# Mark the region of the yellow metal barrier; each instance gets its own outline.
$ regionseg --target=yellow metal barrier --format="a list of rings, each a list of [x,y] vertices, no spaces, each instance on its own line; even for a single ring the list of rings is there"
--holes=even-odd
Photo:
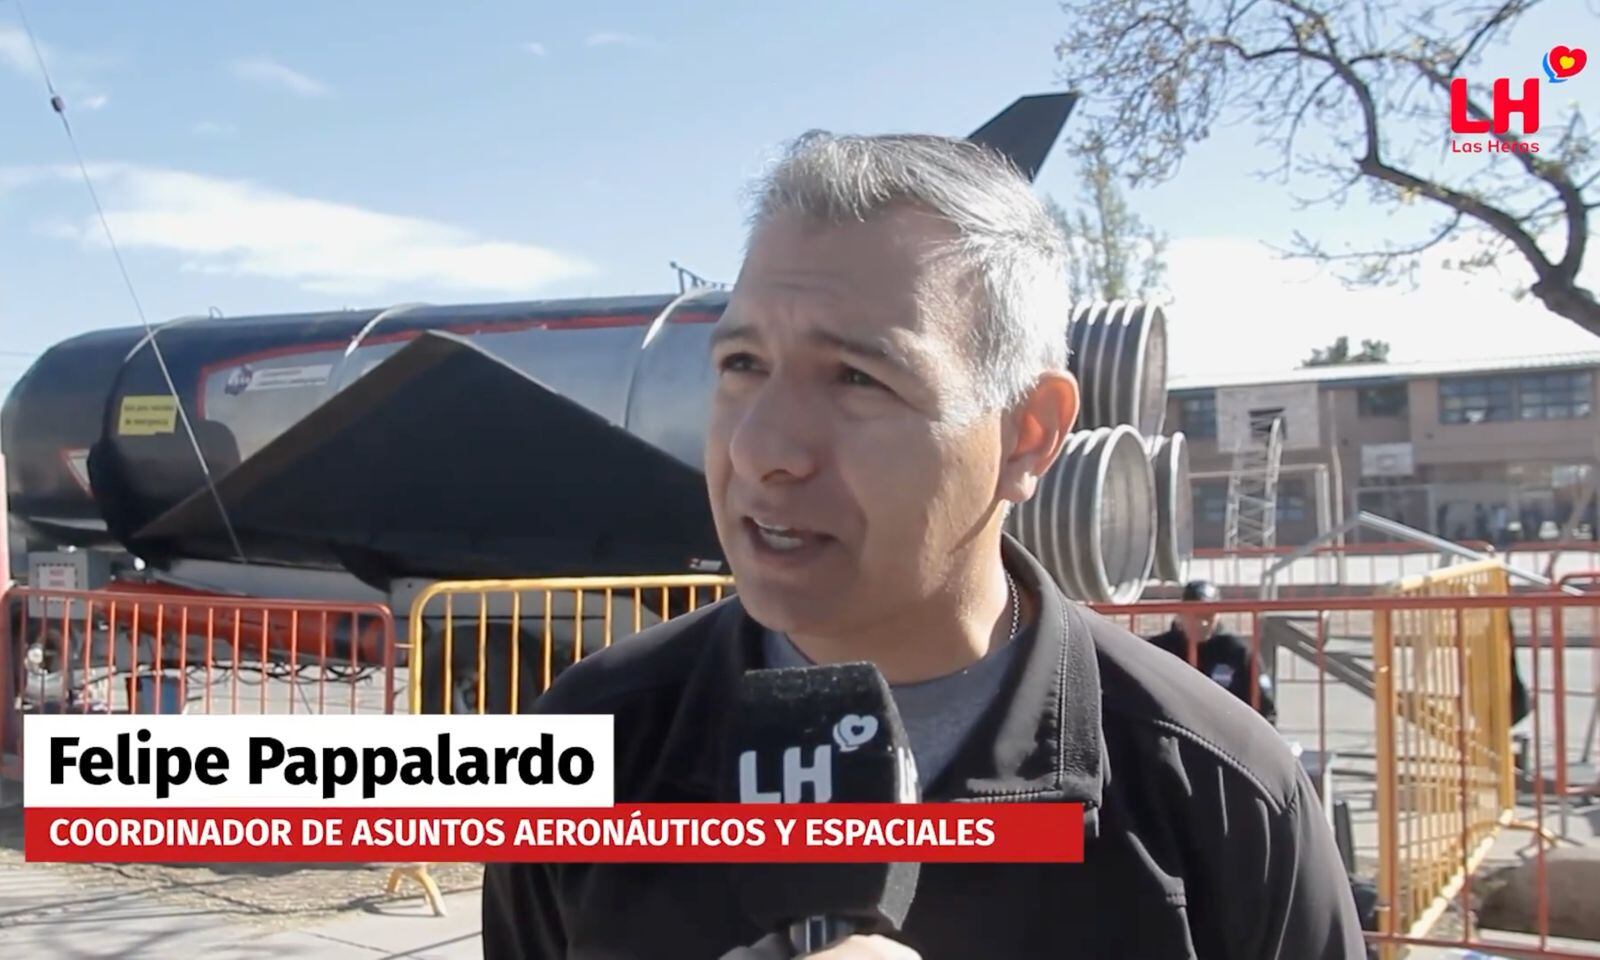
[[[1410,610],[1380,602],[1373,628],[1378,762],[1379,930],[1390,935],[1423,936],[1438,920],[1487,855],[1501,828],[1513,823],[1514,797],[1510,691],[1511,633],[1506,607]],[[1387,597],[1502,596],[1510,592],[1507,569],[1495,560],[1444,569],[1401,581],[1383,591]],[[1386,943],[1381,949],[1384,960],[1393,960],[1397,948]]]
[[[448,581],[431,584],[413,601],[408,622],[410,712],[517,712],[550,687],[560,670],[580,660],[585,654],[668,619],[723,599],[733,586],[732,578],[707,575],[655,576]],[[535,683],[525,674],[525,661],[532,659],[540,672]]]
[[[412,603],[409,619],[408,698],[411,712],[455,712],[457,693],[468,695],[461,705],[472,713],[517,712],[549,688],[560,668],[575,663],[587,653],[639,632],[649,626],[723,599],[733,588],[732,578],[704,575],[560,578],[437,582],[422,591]],[[425,862],[392,867],[386,889],[393,895],[402,880],[410,878],[419,884],[437,916],[446,913],[443,900]],[[540,667],[537,687],[525,683],[524,659],[533,659]],[[466,657],[456,656],[459,624],[465,624]],[[460,690],[464,673],[472,682]]]

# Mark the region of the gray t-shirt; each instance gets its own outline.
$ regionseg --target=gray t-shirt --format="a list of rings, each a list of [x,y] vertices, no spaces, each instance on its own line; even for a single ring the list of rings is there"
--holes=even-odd
[[[1022,639],[1020,635],[1000,649],[958,672],[916,683],[891,685],[891,691],[909,739],[917,766],[917,781],[924,788],[939,777],[979,718],[995,699]],[[769,630],[764,633],[764,656],[768,667],[799,667],[813,664],[784,634]]]

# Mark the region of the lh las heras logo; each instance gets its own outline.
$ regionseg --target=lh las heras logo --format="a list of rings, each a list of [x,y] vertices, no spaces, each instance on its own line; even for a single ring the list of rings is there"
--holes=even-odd
[[[1535,76],[1520,80],[1520,97],[1513,94],[1511,77],[1496,78],[1492,83],[1489,115],[1484,117],[1482,107],[1475,109],[1467,79],[1458,77],[1450,81],[1451,130],[1458,134],[1496,134],[1487,140],[1451,140],[1452,153],[1537,153],[1540,145],[1536,140],[1521,139],[1536,134],[1540,125],[1541,80]],[[1585,68],[1587,58],[1585,49],[1557,44],[1544,55],[1542,66],[1549,83],[1560,84],[1571,80]],[[1504,140],[1500,138],[1512,132],[1512,115],[1520,117],[1520,134]]]

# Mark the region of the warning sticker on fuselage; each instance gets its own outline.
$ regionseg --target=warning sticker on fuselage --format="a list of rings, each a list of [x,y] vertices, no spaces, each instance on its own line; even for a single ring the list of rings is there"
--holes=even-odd
[[[87,465],[89,450],[82,448],[62,449],[61,454],[64,463],[73,479],[87,496],[93,496]]]
[[[321,386],[327,383],[333,369],[332,364],[327,364],[257,369],[245,363],[231,372],[223,389],[228,396],[235,396],[248,392],[295,389]]]
[[[149,436],[175,432],[177,413],[176,400],[173,396],[152,395],[148,396],[124,396],[120,411],[118,434],[125,436]]]

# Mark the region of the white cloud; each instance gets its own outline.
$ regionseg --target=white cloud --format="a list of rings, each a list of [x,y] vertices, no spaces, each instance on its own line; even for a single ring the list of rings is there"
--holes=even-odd
[[[375,295],[398,287],[461,290],[511,296],[530,294],[553,282],[589,274],[593,268],[580,260],[535,245],[483,239],[449,224],[368,210],[352,205],[301,197],[248,182],[179,171],[122,165],[98,165],[91,171],[106,203],[108,221],[120,247],[171,252],[184,257],[183,270],[210,274],[261,277],[292,283],[310,291],[346,295]],[[86,246],[105,243],[97,221],[80,220],[73,235]],[[12,184],[37,179],[37,170],[12,171]],[[54,176],[76,176],[76,171],[60,170]]]
[[[195,123],[192,129],[196,135],[205,136],[231,136],[238,132],[237,126],[233,123],[205,120]]]
[[[601,31],[592,34],[586,38],[585,45],[590,47],[617,46],[637,48],[653,48],[662,46],[660,41],[646,36],[619,32]]]
[[[547,48],[542,42],[532,41],[523,44],[524,49],[531,54],[542,57],[547,54]]]
[[[37,223],[34,227],[34,232],[40,236],[59,240],[78,241],[83,240],[85,236],[83,226],[77,221],[62,219],[50,219]]]
[[[59,93],[63,96],[69,110],[79,108],[88,111],[99,111],[109,103],[109,98],[93,76],[118,64],[121,58],[99,54],[68,54],[42,41],[38,43],[39,51],[37,56],[26,32],[16,27],[0,24],[0,66],[36,82],[42,82],[38,59],[42,57]]]
[[[1599,341],[1530,296],[1519,302],[1512,298],[1514,259],[1507,257],[1508,275],[1464,274],[1428,264],[1419,271],[1416,291],[1407,286],[1348,289],[1334,276],[1305,261],[1287,261],[1255,240],[1225,236],[1174,239],[1168,247],[1166,285],[1173,301],[1168,309],[1170,371],[1176,377],[1278,372],[1294,369],[1314,350],[1344,335],[1355,345],[1367,338],[1389,341],[1391,362],[1479,359],[1597,349]],[[1441,247],[1437,259],[1453,255]]]
[[[19,28],[0,24],[0,63],[18,72],[33,75],[38,71],[37,61],[26,33]],[[41,42],[40,49],[48,64],[52,58],[52,51]]]
[[[30,185],[39,181],[66,175],[53,168],[38,166],[20,166],[0,167],[0,197],[9,192]]]
[[[331,92],[325,84],[268,57],[256,57],[237,61],[232,64],[233,71],[238,77],[308,98],[325,97]]]

